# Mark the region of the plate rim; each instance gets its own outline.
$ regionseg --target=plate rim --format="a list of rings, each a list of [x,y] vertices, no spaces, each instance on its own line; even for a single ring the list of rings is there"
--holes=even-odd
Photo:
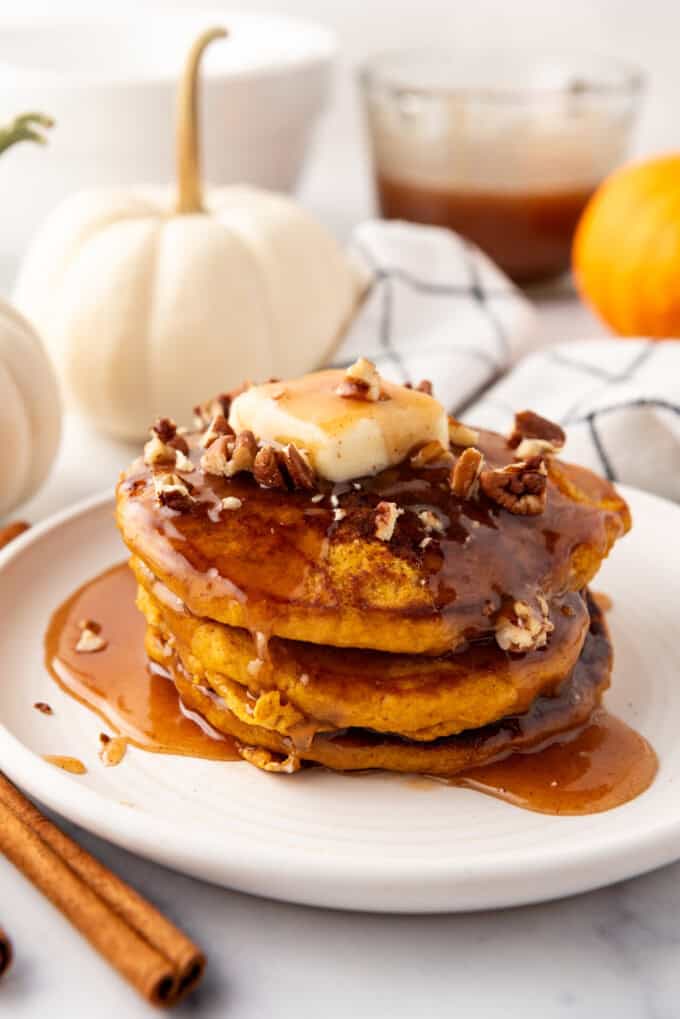
[[[579,846],[567,838],[558,846],[527,846],[500,862],[495,854],[465,859],[462,868],[454,855],[433,859],[418,853],[369,857],[333,852],[330,846],[321,855],[310,845],[291,845],[272,849],[254,842],[236,830],[224,829],[219,840],[211,839],[211,829],[181,828],[161,815],[113,801],[50,765],[12,733],[0,719],[0,769],[23,790],[62,817],[119,846],[169,867],[218,884],[227,884],[220,876],[228,852],[230,870],[242,876],[230,887],[257,894],[257,884],[281,878],[282,868],[294,883],[305,882],[309,889],[305,895],[267,892],[271,898],[335,908],[353,908],[329,900],[328,882],[344,885],[369,892],[376,880],[382,885],[396,881],[405,898],[426,886],[441,888],[445,881],[453,891],[458,882],[483,883],[500,889],[488,901],[456,907],[445,901],[439,906],[369,905],[367,911],[435,913],[488,909],[494,901],[499,908],[561,897],[602,887],[649,871],[680,858],[680,805],[675,819],[663,813],[655,822],[629,831],[613,845],[604,838]],[[86,498],[46,518],[0,550],[0,586],[7,567],[33,545],[66,523],[114,504],[114,495],[107,489]],[[529,870],[535,879],[559,872],[563,890],[548,895],[537,887],[536,894],[501,894],[500,887],[510,886]],[[626,499],[648,501],[680,514],[680,506],[660,496],[624,485],[617,486]],[[181,855],[183,864],[170,862],[156,851],[169,838],[174,856]],[[585,865],[593,874],[587,881],[578,873]],[[569,818],[564,816],[565,831],[568,835]],[[277,781],[277,776],[263,776],[264,780]],[[608,875],[600,873],[606,861]]]

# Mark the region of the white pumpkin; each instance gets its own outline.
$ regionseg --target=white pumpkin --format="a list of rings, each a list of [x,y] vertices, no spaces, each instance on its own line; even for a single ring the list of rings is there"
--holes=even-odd
[[[8,304],[0,301],[0,442],[3,452],[2,483],[0,487],[0,517],[28,499],[37,490],[49,471],[59,443],[61,418],[57,383],[51,366],[39,339],[29,323]]]
[[[87,192],[72,196],[53,213],[29,250],[18,279],[14,300],[42,333],[59,371],[68,397],[104,431],[129,440],[143,436],[154,415],[162,413],[186,423],[193,405],[215,391],[231,388],[244,380],[301,374],[322,364],[341,335],[367,282],[327,231],[288,197],[238,186],[211,192],[203,198],[200,183],[196,108],[198,64],[205,45],[226,32],[219,29],[204,33],[191,50],[178,96],[178,197],[174,205],[164,194]]]

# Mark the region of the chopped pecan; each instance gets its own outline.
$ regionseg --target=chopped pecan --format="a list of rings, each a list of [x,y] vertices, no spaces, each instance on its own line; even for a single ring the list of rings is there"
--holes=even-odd
[[[161,440],[156,432],[152,431],[151,437],[146,443],[144,447],[144,461],[148,466],[163,465],[174,465],[176,457],[176,450]]]
[[[557,424],[529,410],[525,410],[515,415],[514,428],[508,439],[508,444],[511,448],[516,449],[516,456],[520,459],[524,459],[541,454],[546,455],[557,452],[564,446],[566,439],[563,429]]]
[[[171,418],[166,417],[157,419],[151,427],[151,436],[144,448],[144,460],[146,464],[151,466],[160,464],[175,465],[184,464],[178,469],[187,470],[193,469],[186,461],[182,461],[181,457],[186,457],[189,451],[189,446],[183,435],[179,432],[175,423]]]
[[[188,482],[182,479],[177,474],[167,473],[154,476],[153,481],[157,499],[160,504],[180,512],[188,510],[194,501],[191,492],[191,487]]]
[[[443,533],[445,529],[444,523],[437,514],[430,510],[424,510],[418,513],[418,517],[428,533],[432,531]]]
[[[177,435],[177,425],[170,417],[157,418],[151,428],[152,433],[154,433],[162,443],[167,444]]]
[[[233,449],[228,471],[228,476],[244,471],[252,471],[256,457],[257,451],[257,443],[254,434],[249,430],[244,430],[237,434],[233,444]]]
[[[106,639],[101,636],[101,625],[92,620],[84,620],[79,623],[80,631],[80,635],[75,647],[75,651],[79,653],[95,653],[105,649],[108,643]]]
[[[178,432],[173,438],[168,441],[167,445],[184,454],[187,455],[189,451],[189,445],[184,436]]]
[[[480,476],[484,465],[484,458],[481,452],[472,446],[464,450],[455,463],[450,476],[450,486],[452,493],[462,499],[474,499],[478,493]]]
[[[279,462],[289,477],[292,489],[309,490],[316,488],[314,472],[305,452],[301,452],[294,444],[289,444],[279,451]]]
[[[479,480],[482,491],[491,499],[513,514],[524,515],[537,515],[543,512],[547,497],[547,470],[542,457],[537,456],[524,461],[515,462],[499,469],[482,470]]]
[[[438,440],[433,440],[424,444],[414,453],[410,456],[410,462],[413,467],[422,467],[439,462],[451,462],[452,456],[449,450],[446,450]]]
[[[52,707],[46,702],[39,701],[34,703],[33,707],[40,712],[46,715],[52,715],[53,711]]]
[[[235,436],[227,434],[220,435],[210,444],[201,458],[200,464],[202,469],[205,473],[227,477],[231,477],[242,471],[252,471],[257,451],[257,443],[252,432],[246,430]]]
[[[215,415],[220,414],[227,418],[229,417],[231,405],[234,399],[243,392],[250,388],[250,382],[244,382],[241,386],[237,387],[230,391],[221,393],[203,403],[196,405],[193,409],[195,423],[197,428],[202,430],[208,426]]]
[[[265,488],[276,489],[287,489],[286,481],[277,455],[278,451],[271,446],[264,446],[258,451],[254,461],[253,472],[254,477],[258,484]]]
[[[398,517],[402,515],[404,511],[393,502],[381,501],[376,505],[375,518],[375,536],[382,541],[389,542],[393,536]]]
[[[227,435],[221,435],[212,442],[202,456],[200,462],[201,469],[206,473],[218,476],[227,476],[230,462],[234,446],[234,439]]]
[[[175,470],[180,473],[190,473],[194,471],[194,465],[191,460],[181,449],[177,448],[175,451],[175,458],[174,462]]]
[[[381,397],[381,379],[374,363],[364,358],[361,358],[346,370],[344,378],[336,388],[336,394],[344,398],[365,400],[371,402],[378,401]]]
[[[537,595],[538,611],[523,601],[516,601],[500,613],[496,623],[495,632],[496,640],[501,649],[518,653],[530,651],[544,647],[554,626],[549,617],[549,609],[546,599],[541,595]]]
[[[406,388],[421,392],[431,396],[433,395],[433,386],[431,381],[427,379],[423,379],[414,387],[411,382],[407,382],[404,384]]]
[[[201,438],[201,447],[206,448],[220,436],[234,436],[234,431],[229,424],[225,415],[220,412],[213,415],[204,433]]]
[[[475,446],[479,439],[479,433],[475,430],[465,425],[454,418],[450,416],[449,421],[449,439],[452,445],[463,447]]]

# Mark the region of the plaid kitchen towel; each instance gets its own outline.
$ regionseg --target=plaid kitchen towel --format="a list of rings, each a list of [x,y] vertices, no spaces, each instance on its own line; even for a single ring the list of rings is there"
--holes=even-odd
[[[624,482],[680,502],[680,340],[665,341],[605,339],[569,343],[530,355],[467,410],[465,419],[472,424],[505,432],[511,424],[516,410],[529,408],[560,423],[568,434],[563,458],[585,465],[613,480]]]
[[[516,410],[529,408],[564,425],[568,435],[565,458],[581,463],[606,476],[680,501],[680,340],[660,343],[647,340],[586,340],[535,352],[535,314],[528,300],[480,250],[450,230],[377,219],[360,224],[353,233],[351,251],[372,278],[367,295],[332,363],[345,367],[362,355],[374,360],[382,374],[396,381],[432,380],[436,395],[451,414],[463,413],[467,422],[503,432],[509,428]]]
[[[433,380],[437,396],[453,414],[505,373],[526,349],[535,323],[535,314],[528,300],[480,250],[450,230],[398,222],[374,220],[361,223],[352,234],[351,251],[372,279],[365,299],[333,359],[334,366],[345,367],[362,355],[373,360],[384,376],[396,382]]]

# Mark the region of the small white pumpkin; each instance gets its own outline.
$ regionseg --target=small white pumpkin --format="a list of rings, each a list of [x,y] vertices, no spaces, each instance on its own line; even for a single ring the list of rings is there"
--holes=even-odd
[[[39,339],[29,323],[6,302],[0,302],[0,444],[2,448],[2,483],[0,487],[0,517],[30,497],[39,487],[51,467],[60,439],[60,409],[57,383],[51,366]]]
[[[180,87],[178,110],[178,196],[174,206],[166,197],[147,193],[84,192],[71,197],[52,214],[32,244],[19,275],[14,300],[42,333],[60,373],[68,397],[105,432],[133,440],[145,434],[153,415],[163,412],[186,424],[192,406],[213,391],[232,387],[249,378],[296,375],[322,365],[341,335],[367,282],[322,225],[285,196],[237,186],[207,193],[204,202],[200,183],[197,104],[198,65],[208,42],[227,33],[220,28],[202,34],[191,50]]]
[[[0,447],[2,451],[2,482],[0,486],[0,518],[31,497],[49,472],[60,440],[61,413],[56,378],[39,338],[29,323],[6,302],[0,300]],[[50,118],[38,113],[30,113],[17,117],[11,124],[0,128],[0,154],[19,142],[29,141],[45,144],[45,129],[53,126]]]

